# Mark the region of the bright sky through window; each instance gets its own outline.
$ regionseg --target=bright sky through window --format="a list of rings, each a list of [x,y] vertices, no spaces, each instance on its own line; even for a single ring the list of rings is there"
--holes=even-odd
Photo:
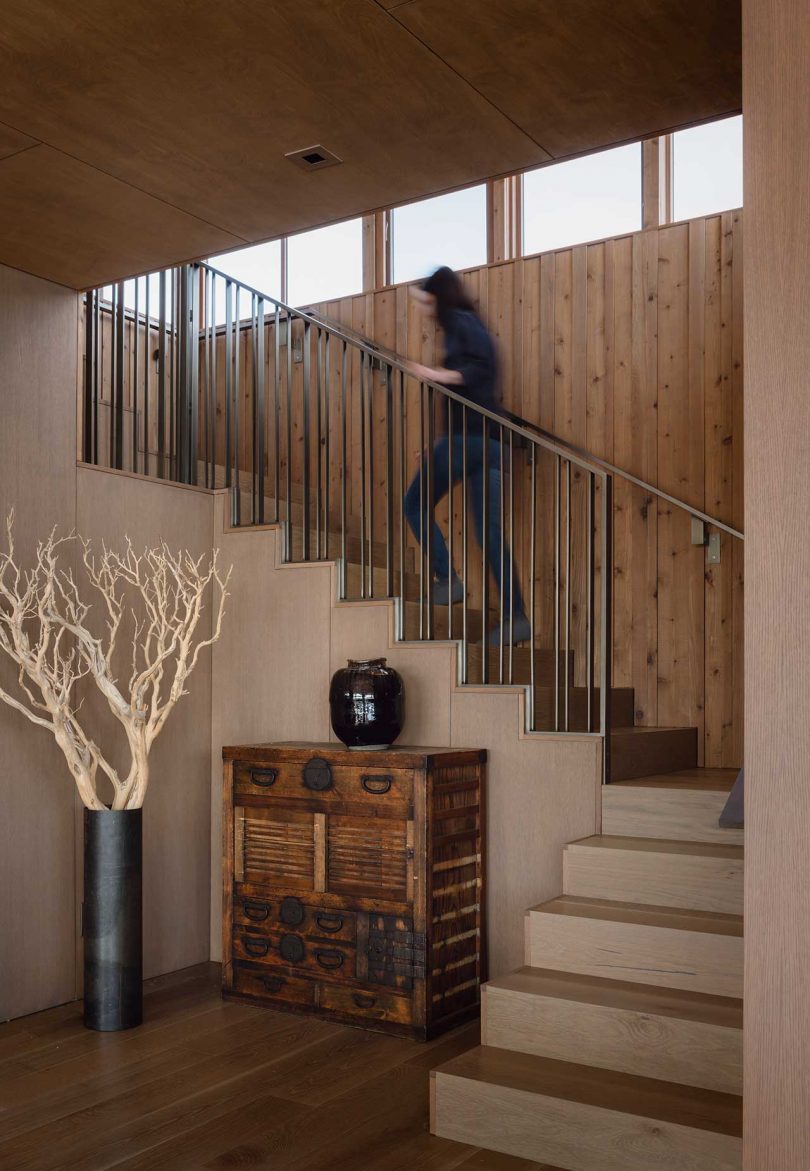
[[[393,213],[393,281],[398,282],[414,280],[425,276],[441,265],[447,265],[456,270],[485,264],[487,257],[486,228],[486,186],[481,185],[395,209]]]
[[[212,257],[209,263],[213,267],[261,292],[280,299],[281,295],[281,244],[279,240]],[[225,299],[226,295],[225,281],[217,277],[215,302],[216,324],[223,324],[226,319]],[[251,313],[250,297],[243,293],[240,298],[239,313],[242,318]],[[232,313],[236,319],[235,295],[232,291]]]
[[[302,306],[335,298],[352,295],[362,291],[362,218],[356,219],[303,233],[290,237],[288,243],[289,291],[288,300],[292,306]]]
[[[641,228],[641,146],[637,143],[531,171],[524,175],[523,219],[524,223],[524,254],[531,254],[631,232]]]
[[[674,217],[676,221],[704,216],[715,212],[740,207],[743,200],[742,165],[742,116],[738,116],[675,133],[673,137],[673,187]]]

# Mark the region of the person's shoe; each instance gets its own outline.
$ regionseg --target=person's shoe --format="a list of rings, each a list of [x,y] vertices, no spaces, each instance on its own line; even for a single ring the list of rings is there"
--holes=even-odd
[[[450,602],[459,602],[463,600],[465,591],[463,583],[455,574],[449,588],[447,578],[434,583],[432,594],[433,603],[436,605],[446,605]]]
[[[527,617],[523,615],[514,616],[510,632],[510,623],[508,618],[503,621],[503,645],[514,645],[531,640],[531,625]],[[491,647],[501,647],[501,627],[499,626],[490,632],[488,642]]]

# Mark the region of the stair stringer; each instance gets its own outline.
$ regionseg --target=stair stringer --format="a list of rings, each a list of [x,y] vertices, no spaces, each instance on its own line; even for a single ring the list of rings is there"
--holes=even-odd
[[[388,599],[343,602],[338,599],[339,569],[337,562],[284,563],[284,531],[277,525],[229,529],[226,493],[216,493],[224,498],[214,517],[214,539],[225,564],[235,564],[222,638],[213,648],[212,793],[212,845],[215,861],[212,888],[212,951],[218,950],[220,896],[217,860],[221,853],[221,751],[224,744],[296,739],[334,740],[328,721],[328,685],[332,674],[350,658],[385,657],[403,676],[406,694],[406,720],[400,742],[442,747],[484,747],[488,749],[487,818],[488,883],[487,910],[490,975],[503,974],[522,964],[524,908],[554,897],[562,891],[562,851],[567,842],[599,831],[602,747],[599,736],[526,733],[526,694],[524,686],[459,686],[457,641],[396,642],[395,601]]]

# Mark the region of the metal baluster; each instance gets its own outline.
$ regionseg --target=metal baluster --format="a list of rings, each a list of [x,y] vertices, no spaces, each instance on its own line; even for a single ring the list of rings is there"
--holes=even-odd
[[[447,498],[448,504],[448,556],[449,562],[448,585],[448,639],[452,639],[453,619],[453,601],[452,597],[453,569],[453,540],[454,520],[453,501],[454,497],[453,472],[453,399],[447,398],[448,442],[448,466],[447,470],[448,486]]]
[[[311,325],[305,321],[303,325],[303,405],[302,420],[303,442],[303,540],[302,557],[303,561],[309,561],[310,557],[310,446],[311,442],[310,425],[311,361]]]
[[[322,383],[323,379],[322,364],[322,332],[319,326],[315,334],[316,354],[316,510],[316,550],[315,554],[316,560],[321,560],[321,521],[322,499],[322,467],[321,463],[322,453]]]
[[[131,471],[138,473],[138,371],[140,347],[139,340],[140,317],[139,312],[139,288],[140,278],[136,277],[134,281],[134,316],[132,342],[133,361],[132,384],[132,448]]]
[[[537,445],[532,444],[531,451],[531,500],[530,505],[531,521],[530,544],[530,579],[531,591],[529,619],[530,623],[530,680],[528,726],[530,731],[536,730],[536,675],[535,652],[535,594],[536,548],[537,492],[537,462],[538,450]]]
[[[265,523],[265,471],[266,449],[266,417],[265,350],[265,305],[262,297],[257,297],[257,310],[256,314],[257,326],[256,339],[257,395],[258,402],[256,432],[254,439],[255,451],[254,472],[257,477],[258,516],[254,517],[260,525]]]
[[[483,417],[482,424],[483,450],[482,479],[482,625],[483,630],[482,645],[482,684],[489,683],[489,646],[488,642],[489,624],[489,420]]]
[[[426,611],[427,623],[426,634],[428,641],[434,638],[433,583],[435,568],[433,562],[433,531],[436,505],[435,492],[434,417],[435,406],[434,389],[429,385],[426,389],[427,403],[427,519],[426,550]]]
[[[390,598],[394,596],[394,550],[393,546],[394,536],[394,428],[393,405],[393,368],[386,364],[384,373],[386,406],[385,410],[386,428],[386,469],[385,480],[386,516],[386,596]]]
[[[561,584],[561,488],[560,484],[562,468],[560,455],[555,455],[555,568],[554,572],[555,590],[554,645],[554,691],[555,731],[560,731],[560,606]]]
[[[234,484],[234,522],[236,526],[241,525],[241,468],[240,445],[240,420],[242,397],[240,373],[241,330],[240,287],[239,282],[234,282],[234,367],[233,390],[234,395],[232,428],[233,432]]]
[[[210,272],[205,268],[201,268],[200,272],[203,285],[202,323],[203,329],[203,350],[205,362],[205,375],[202,389],[203,407],[203,421],[204,441],[203,445],[204,465],[204,483],[206,488],[212,488],[210,472],[211,463],[210,454],[211,369],[211,332],[209,320],[210,308]]]
[[[160,478],[166,478],[166,450],[165,446],[166,414],[167,349],[167,319],[166,315],[168,290],[167,273],[164,269],[159,275],[159,319],[158,358],[158,380],[157,393],[158,397],[157,442],[157,471]]]
[[[462,566],[463,588],[462,613],[462,646],[461,683],[469,683],[468,628],[468,483],[467,471],[468,459],[467,437],[468,433],[467,407],[464,403],[461,408],[462,412]]]
[[[150,276],[147,274],[145,288],[145,320],[144,343],[144,381],[142,438],[143,448],[143,462],[144,474],[150,475],[149,425],[149,412],[150,406],[149,399],[151,364],[151,355]]]
[[[509,505],[509,566],[510,612],[509,617],[511,634],[514,624],[514,591],[517,578],[514,563],[514,518],[515,496],[515,481],[513,432],[510,428],[509,435],[509,458],[508,463],[510,504]],[[514,637],[509,641],[508,660],[508,682],[510,686],[514,681]],[[535,653],[533,645],[531,651],[532,657]],[[531,583],[533,589],[533,573]]]
[[[286,404],[287,408],[286,429],[286,548],[286,560],[293,560],[292,496],[292,412],[293,398],[292,394],[293,374],[293,321],[291,313],[287,309],[286,314],[286,331],[287,351],[286,374]]]
[[[566,489],[565,505],[566,523],[565,546],[565,651],[564,670],[565,686],[564,709],[564,728],[566,732],[570,731],[570,656],[571,624],[571,464],[569,459],[566,463],[565,485]]]
[[[84,462],[93,464],[93,407],[95,395],[96,375],[96,367],[95,356],[96,346],[94,333],[95,319],[95,302],[98,295],[98,291],[92,290],[85,294],[84,302],[85,312],[85,346],[84,377],[82,456]]]
[[[170,272],[170,292],[171,322],[169,336],[169,373],[168,384],[169,400],[168,407],[169,429],[168,458],[168,470],[170,479],[175,477],[177,462],[176,437],[176,383],[177,365],[176,356],[178,312],[177,307],[177,270],[173,268]]]
[[[324,463],[325,473],[324,506],[324,557],[329,560],[330,536],[330,507],[331,445],[330,441],[331,421],[331,400],[330,332],[326,331],[324,346],[324,359],[325,373],[324,378],[325,412]]]
[[[374,364],[372,355],[368,355],[366,389],[368,399],[366,416],[368,431],[368,532],[369,564],[368,568],[369,578],[369,597],[374,597],[374,505],[376,493],[375,489],[374,464]]]
[[[211,463],[210,472],[210,485],[211,489],[216,489],[217,414],[217,334],[216,291],[216,275],[210,272],[210,306],[211,328],[211,364],[209,418]]]
[[[400,405],[399,414],[400,436],[399,498],[400,499],[399,526],[400,601],[398,619],[398,640],[405,640],[406,584],[405,553],[406,546],[405,531],[406,527],[405,506],[406,483],[405,479],[406,457],[406,438],[407,422],[406,411],[405,378],[404,372],[399,370],[399,393]]]
[[[274,470],[274,492],[275,506],[274,519],[277,524],[280,520],[280,446],[281,440],[280,423],[280,311],[278,303],[276,303],[274,317],[274,356],[275,360],[274,371],[274,449],[275,453]]]
[[[602,475],[601,583],[600,666],[600,730],[603,737],[603,779],[607,784],[611,777],[611,716],[610,689],[612,682],[611,652],[612,648],[613,526],[613,482],[611,476]]]
[[[116,375],[114,393],[114,458],[113,467],[119,470],[123,469],[124,413],[125,378],[125,326],[124,281],[117,283],[116,298],[115,335],[116,362],[115,367]]]
[[[344,339],[342,343],[341,366],[341,520],[340,585],[340,598],[345,599],[347,595],[347,349],[347,343]]]
[[[102,345],[102,334],[100,294],[97,290],[94,300],[94,326],[95,346],[93,366],[93,415],[92,438],[92,462],[97,465],[99,461],[99,408],[102,391],[103,373],[102,362],[103,358]]]
[[[360,417],[360,484],[361,500],[360,523],[360,598],[366,598],[366,456],[365,388],[366,372],[366,362],[367,356],[365,351],[361,351],[359,357],[359,395]]]
[[[425,561],[425,515],[426,503],[425,484],[426,468],[425,423],[424,385],[420,382],[419,387],[420,430],[419,481],[419,495],[420,515],[419,538],[419,640],[424,639]]]
[[[586,516],[587,534],[586,538],[587,574],[586,627],[586,731],[593,732],[594,649],[594,638],[593,625],[594,621],[595,557],[594,507],[595,503],[595,474],[589,470],[587,483]]]
[[[499,618],[500,622],[499,643],[499,683],[504,684],[504,624],[506,616],[504,602],[505,564],[504,537],[505,524],[504,503],[504,489],[503,426],[499,425],[499,457],[500,479],[499,508],[500,534],[500,547],[499,551],[500,565]],[[513,642],[511,622],[510,621],[509,633],[511,646]]]
[[[233,433],[232,416],[233,372],[233,338],[232,283],[230,279],[226,279],[225,284],[225,487],[230,490],[231,498],[231,518],[233,523],[235,514],[234,505],[234,494],[232,476],[232,437]]]
[[[187,393],[187,413],[189,476],[188,482],[196,486],[198,482],[199,418],[200,304],[200,284],[198,267],[194,265],[188,267],[187,281],[190,305],[190,315],[184,320],[183,327],[187,338],[189,382]]]

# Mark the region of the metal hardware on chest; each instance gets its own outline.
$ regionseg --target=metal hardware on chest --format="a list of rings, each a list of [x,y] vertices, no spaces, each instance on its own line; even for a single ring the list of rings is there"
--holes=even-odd
[[[243,934],[241,937],[242,945],[246,954],[254,958],[263,958],[267,956],[270,948],[270,941],[257,936]]]
[[[334,783],[329,763],[324,758],[314,757],[304,766],[302,774],[304,787],[315,792],[322,792],[331,789]]]
[[[243,912],[246,918],[255,922],[261,922],[266,920],[270,913],[270,904],[252,899],[245,899],[243,902]]]
[[[279,952],[283,959],[292,964],[300,963],[304,959],[305,953],[305,946],[303,941],[299,936],[292,934],[287,934],[281,937],[279,945]]]
[[[325,912],[320,912],[315,915],[315,924],[318,929],[330,933],[337,933],[343,928],[344,922],[344,917],[337,914],[332,914]]]
[[[281,920],[285,925],[292,926],[298,926],[303,922],[305,915],[304,907],[300,899],[289,895],[282,900],[280,908],[280,916]]]
[[[381,795],[387,793],[391,788],[394,778],[390,775],[375,775],[365,774],[361,776],[361,783],[364,790],[373,795]]]
[[[335,970],[343,966],[345,958],[344,954],[336,949],[319,949],[315,954],[316,962],[323,968],[327,970]]]
[[[270,788],[276,781],[278,774],[278,769],[274,768],[251,768],[249,772],[251,783],[262,788]]]
[[[271,993],[277,993],[286,984],[286,980],[280,976],[262,976],[261,981],[266,990]]]

